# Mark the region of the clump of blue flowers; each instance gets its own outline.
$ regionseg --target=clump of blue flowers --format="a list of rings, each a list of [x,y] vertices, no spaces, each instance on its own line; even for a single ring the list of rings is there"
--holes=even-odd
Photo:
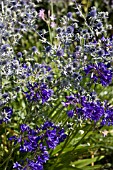
[[[33,170],[43,170],[43,164],[47,162],[49,159],[49,149],[55,149],[55,147],[65,140],[66,136],[64,129],[59,126],[60,125],[55,125],[55,124],[49,121],[46,121],[44,124],[39,127],[38,126],[34,129],[30,128],[28,125],[24,124],[23,123],[20,127],[20,133],[21,135],[17,137],[18,136],[13,136],[8,139],[10,140],[14,140],[16,145],[16,143],[19,143],[20,146],[19,151],[23,153],[31,153],[31,155],[34,155],[32,159],[28,156],[24,161],[23,165],[20,165],[18,162],[14,163],[13,168],[16,169],[20,169],[20,168],[24,170],[25,169],[27,170],[28,167]]]
[[[29,83],[28,83],[27,87],[28,91],[24,92],[23,92],[28,101],[32,101],[36,102],[40,100],[42,100],[42,102],[43,104],[49,100],[49,99],[52,95],[53,94],[53,90],[52,89],[48,89],[46,84],[42,83],[40,86],[38,83],[34,83],[33,85]]]
[[[96,94],[91,93],[91,95],[84,95],[86,96],[79,94],[75,94],[68,96],[66,96],[66,100],[64,103],[64,101],[62,102],[63,106],[68,108],[71,107],[72,109],[67,111],[67,114],[69,118],[73,118],[74,119],[78,118],[78,120],[86,121],[87,120],[94,121],[95,123],[100,122],[100,125],[104,126],[105,125],[109,125],[107,126],[113,125],[113,107],[106,101],[102,102],[98,99]]]
[[[42,9],[37,12],[39,6],[32,0],[3,0],[0,5],[1,12],[0,13],[0,84],[0,120],[1,136],[0,145],[2,152],[0,152],[0,168],[4,169],[31,170],[44,170],[47,163],[47,169],[65,169],[74,168],[73,160],[81,158],[81,156],[77,157],[74,153],[78,152],[76,148],[82,141],[85,142],[81,137],[75,136],[79,134],[79,128],[88,129],[87,126],[91,125],[93,128],[93,125],[103,127],[113,125],[113,107],[111,103],[107,101],[102,101],[98,94],[98,87],[104,89],[112,85],[113,77],[113,69],[112,65],[113,53],[113,36],[107,33],[113,28],[107,21],[109,15],[108,12],[99,12],[96,7],[91,7],[89,12],[88,10],[85,16],[82,10],[82,6],[75,1],[71,2],[74,4],[74,12],[69,12],[62,16],[58,26],[57,24],[56,17],[53,12],[54,1],[51,0],[51,10]],[[63,156],[69,152],[73,159],[69,162],[63,161]],[[43,24],[43,22],[48,26],[40,30],[40,23]],[[92,151],[88,142],[88,152]],[[22,45],[26,37],[27,43]],[[27,42],[31,40],[31,44]],[[56,148],[58,145],[58,151]]]
[[[98,82],[102,84],[104,86],[105,86],[109,85],[112,81],[112,77],[113,75],[111,69],[109,69],[109,65],[102,63],[99,63],[95,64],[89,64],[84,70],[87,76],[87,74],[88,74],[92,75],[89,77],[95,81],[93,82]]]

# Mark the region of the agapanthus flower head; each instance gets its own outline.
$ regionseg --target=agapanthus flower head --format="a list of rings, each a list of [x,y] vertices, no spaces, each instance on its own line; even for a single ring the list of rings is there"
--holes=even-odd
[[[57,130],[55,129],[51,130],[47,130],[46,133],[47,140],[47,144],[49,148],[54,149],[59,143],[59,138],[57,136]]]
[[[53,92],[53,90],[52,89],[48,89],[47,85],[43,83],[42,84],[34,83],[35,84],[28,83],[27,88],[28,90],[27,91],[23,91],[24,94],[28,101],[32,101],[36,102],[42,100],[42,102],[43,104],[48,101],[51,96],[52,96]]]
[[[36,161],[28,160],[28,163],[26,167],[28,170],[28,167],[33,170],[43,170],[43,166],[40,162],[39,159]]]
[[[67,107],[67,106],[72,104],[72,105],[77,102],[77,98],[73,95],[69,95],[71,96],[66,96],[66,102],[62,102],[63,106]]]
[[[94,80],[94,82],[98,82],[102,84],[104,86],[106,86],[110,84],[112,80],[112,75],[113,77],[112,72],[110,69],[108,69],[107,65],[101,62],[101,63],[94,64],[90,64],[87,66],[86,67],[84,70],[87,76],[87,74],[89,74],[92,76],[90,78]]]
[[[81,116],[83,116],[83,118],[87,120],[88,119],[92,121],[96,122],[100,120],[104,114],[104,107],[100,104],[102,103],[92,101],[92,102],[85,101],[83,102],[82,103],[81,112]],[[79,108],[76,109],[78,116],[79,114]]]
[[[32,159],[27,159],[27,161],[24,160],[24,167],[28,167],[34,170],[43,170],[43,164],[47,162],[49,159],[49,157],[48,148],[53,149],[59,144],[64,141],[67,135],[65,133],[64,129],[59,126],[60,125],[55,125],[55,124],[49,121],[46,121],[44,124],[39,127],[38,127],[35,129],[31,129],[28,125],[24,124],[21,125],[21,134],[19,137],[13,136],[9,138],[9,140],[13,140],[17,142],[17,140],[19,145],[20,143],[20,152],[29,153],[31,152],[32,154],[37,152],[38,150],[38,154]],[[19,168],[23,168],[23,165],[21,165],[17,162],[15,162],[13,168],[14,168],[18,170]]]
[[[101,123],[102,126],[107,126],[105,125],[109,126],[113,126],[113,107],[107,107],[105,110],[105,112],[102,120]]]
[[[92,96],[95,96],[95,94],[91,93],[90,100],[89,97],[79,94],[75,94],[74,98],[73,96],[68,97],[70,96],[67,96],[66,98],[66,102],[63,103],[66,103],[62,105],[66,106],[64,107],[69,106],[73,108],[73,109],[67,111],[67,113],[68,117],[73,118],[74,118],[74,115],[77,116],[78,119],[87,120],[93,121],[96,122],[101,120],[105,113],[105,109],[104,108],[103,103],[101,103],[98,99],[97,101],[94,97],[92,100]]]
[[[74,111],[72,110],[71,110],[67,111],[67,113],[68,117],[72,118],[74,115]]]
[[[29,132],[30,129],[28,125],[24,124],[23,123],[20,127],[20,128],[22,132],[27,132],[25,131]]]
[[[44,123],[41,128],[43,129],[41,130],[46,130],[50,127],[54,127],[54,123],[50,121],[48,121],[44,122]]]
[[[23,169],[22,168],[22,166],[17,162],[13,164],[13,168],[19,170]]]

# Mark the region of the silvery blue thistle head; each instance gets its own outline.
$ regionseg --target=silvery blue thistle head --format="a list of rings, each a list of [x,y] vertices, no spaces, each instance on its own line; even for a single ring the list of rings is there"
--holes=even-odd
[[[6,122],[7,123],[10,119],[12,115],[13,111],[12,108],[8,107],[9,106],[4,106],[1,111],[0,116],[0,125],[2,122]]]

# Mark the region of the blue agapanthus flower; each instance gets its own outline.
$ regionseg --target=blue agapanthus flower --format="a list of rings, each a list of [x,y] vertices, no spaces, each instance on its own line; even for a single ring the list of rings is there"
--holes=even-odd
[[[18,136],[13,136],[8,139],[16,141],[14,142],[20,144],[20,148],[19,149],[21,153],[27,154],[28,153],[35,154],[35,157],[22,161],[24,162],[24,166],[23,163],[21,166],[18,162],[14,163],[14,164],[13,168],[18,170],[22,169],[23,170],[27,170],[27,168],[29,168],[33,170],[43,170],[43,164],[47,162],[49,160],[49,156],[48,149],[53,149],[59,144],[64,141],[67,135],[65,133],[64,129],[59,126],[60,125],[55,125],[55,124],[49,121],[46,121],[44,124],[39,127],[36,127],[36,129],[31,129],[28,125],[24,124],[23,123],[20,127],[21,135],[17,137]]]
[[[67,113],[68,117],[72,118],[74,115],[74,110],[71,110],[67,111]]]
[[[104,114],[104,107],[102,105],[99,101],[90,101],[92,102],[87,101],[83,101],[81,104],[81,107],[80,108],[76,108],[76,112],[78,116],[80,115],[85,119],[87,120],[88,119],[92,121],[96,122],[100,120]]]
[[[66,96],[66,102],[63,102],[63,105],[64,107],[71,106],[73,109],[67,111],[67,113],[68,117],[73,118],[75,117],[73,116],[77,116],[78,119],[88,120],[96,122],[101,120],[105,113],[105,108],[102,103],[98,100],[95,100],[91,95],[90,101],[87,96],[82,95],[82,97],[80,94],[76,94],[72,96]]]
[[[110,84],[112,80],[112,75],[113,77],[111,69],[108,68],[108,65],[100,62],[101,63],[93,64],[89,64],[89,65],[85,67],[84,72],[85,70],[86,75],[88,74],[92,75],[89,77],[95,81],[93,82],[98,82],[102,84],[104,86],[106,86]]]
[[[37,83],[33,83],[35,84],[28,83],[27,89],[28,90],[23,92],[28,101],[32,102],[30,101],[36,102],[42,100],[42,102],[43,104],[48,101],[51,96],[52,96],[53,92],[53,90],[52,89],[48,89],[47,85],[43,83],[40,85]]]
[[[101,123],[104,127],[104,125],[110,126],[113,126],[113,107],[107,107],[105,111],[104,116]]]

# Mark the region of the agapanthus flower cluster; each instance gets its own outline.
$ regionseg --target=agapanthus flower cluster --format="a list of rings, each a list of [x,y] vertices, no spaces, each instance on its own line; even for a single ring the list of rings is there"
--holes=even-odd
[[[84,72],[85,70],[86,75],[89,74],[90,74],[90,78],[94,80],[94,82],[98,82],[102,84],[104,86],[105,86],[109,85],[112,81],[113,73],[112,75],[112,71],[113,70],[109,69],[109,65],[107,64],[102,63],[99,63],[95,64],[89,64],[89,65],[85,67]]]
[[[113,125],[113,107],[106,101],[101,102],[97,97],[95,93],[94,92],[89,95],[74,94],[69,96],[66,96],[66,101],[62,103],[64,107],[67,107],[68,111],[67,112],[68,117],[76,119],[77,117],[78,119],[79,120],[88,120],[96,122],[101,122],[99,123],[103,126],[106,125],[108,126]],[[70,108],[72,109],[68,109],[68,108],[72,107]]]
[[[104,113],[104,111],[101,103],[98,102],[100,101],[91,100],[91,97],[89,101],[88,99],[89,98],[84,95],[76,94],[74,94],[70,96],[66,96],[66,102],[62,102],[63,106],[66,107],[71,106],[72,108],[72,109],[67,111],[67,115],[72,118],[73,117],[76,115],[79,117],[77,118],[84,119],[88,119],[97,121]],[[99,108],[100,110],[100,115],[99,112]],[[98,118],[97,116],[98,114]]]
[[[88,119],[92,121],[96,122],[100,120],[104,114],[104,107],[103,107],[101,102],[99,101],[88,101],[84,98],[86,97],[83,97],[81,102],[81,106],[80,108],[78,107],[76,108],[76,112],[77,116],[82,118],[86,120],[88,120]]]
[[[21,153],[26,153],[26,154],[30,152],[31,154],[29,159],[29,157],[25,159],[23,165],[20,165],[18,162],[14,163],[14,164],[13,168],[19,170],[19,168],[23,170],[27,170],[28,167],[33,170],[43,170],[43,164],[47,162],[48,159],[49,161],[49,149],[55,149],[55,147],[65,140],[66,136],[64,129],[59,126],[60,125],[55,125],[55,124],[49,121],[46,121],[44,124],[39,127],[36,127],[36,129],[33,129],[28,126],[29,125],[23,124],[20,126],[21,134],[20,136],[13,136],[8,139],[10,140],[14,140],[16,145],[16,143],[19,143],[20,147],[20,149],[19,149]]]
[[[113,124],[113,106],[111,105],[106,101],[105,102],[105,110],[103,118],[101,122],[102,126],[107,125],[108,126],[112,126]]]
[[[28,83],[27,88],[28,90],[23,92],[28,101],[32,102],[30,101],[32,101],[36,102],[41,100],[43,104],[48,101],[51,96],[52,96],[53,92],[53,90],[48,88],[46,84],[42,83],[43,84],[33,83],[33,85],[30,83]]]

